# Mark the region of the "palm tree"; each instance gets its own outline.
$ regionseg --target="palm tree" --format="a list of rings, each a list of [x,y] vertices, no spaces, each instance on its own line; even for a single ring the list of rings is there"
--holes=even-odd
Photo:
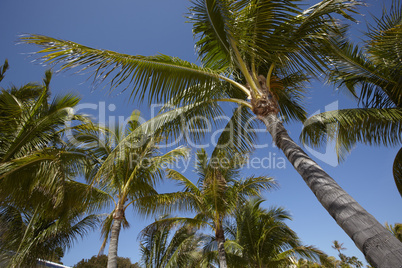
[[[162,194],[156,197],[153,202],[160,206],[164,204],[163,211],[170,211],[176,208],[184,212],[193,212],[196,214],[193,218],[185,217],[172,217],[159,220],[150,226],[165,224],[182,224],[192,226],[195,228],[210,228],[214,233],[212,244],[217,244],[219,268],[227,267],[225,247],[225,242],[224,221],[229,217],[233,215],[238,204],[245,201],[247,197],[254,196],[260,196],[261,190],[273,188],[275,184],[272,178],[262,176],[239,179],[239,173],[242,162],[241,156],[227,154],[225,149],[215,149],[210,160],[204,148],[197,152],[197,158],[196,173],[200,176],[196,184],[177,171],[173,170],[168,170],[167,176],[178,183],[184,189],[180,192]]]
[[[112,89],[126,82],[132,87],[132,96],[141,100],[148,96],[149,101],[169,101],[170,105],[186,105],[188,109],[193,108],[193,114],[208,116],[218,114],[223,110],[216,110],[216,102],[230,102],[249,108],[267,128],[278,148],[280,148],[316,196],[318,200],[374,266],[392,267],[402,263],[402,243],[392,237],[386,229],[348,194],[291,139],[278,116],[283,115],[284,120],[305,120],[305,112],[301,102],[303,95],[305,82],[309,81],[309,75],[321,73],[334,63],[326,56],[335,49],[331,45],[345,30],[333,16],[340,15],[350,20],[349,12],[354,12],[357,2],[353,1],[324,0],[303,11],[298,5],[298,1],[288,0],[261,1],[257,0],[194,0],[188,17],[193,24],[193,32],[198,40],[196,44],[202,66],[198,66],[180,59],[164,55],[148,56],[132,56],[105,50],[94,49],[70,41],[66,41],[40,35],[31,35],[21,38],[26,43],[35,44],[44,48],[37,53],[44,53],[43,60],[49,64],[61,64],[61,69],[68,69],[79,66],[87,70],[93,68],[95,79],[105,80],[110,79]],[[176,134],[181,125],[170,124],[171,133]],[[165,121],[169,121],[166,114]]]
[[[98,126],[90,122],[74,127],[74,137],[76,141],[76,146],[81,145],[85,147],[97,162],[92,168],[91,173],[87,178],[91,185],[97,185],[108,197],[109,203],[112,202],[114,207],[103,223],[102,232],[104,239],[101,249],[102,252],[108,240],[109,242],[108,263],[107,268],[117,268],[117,257],[118,241],[121,227],[128,227],[128,223],[125,216],[126,209],[131,206],[136,210],[141,205],[146,206],[150,204],[143,203],[139,204],[140,200],[146,196],[158,194],[154,188],[155,184],[162,179],[163,173],[163,166],[174,162],[180,157],[186,156],[188,152],[187,148],[183,147],[179,147],[164,154],[158,150],[158,143],[163,141],[163,137],[156,132],[145,131],[139,124],[139,111],[134,111],[125,130],[119,125],[114,129]]]
[[[86,160],[86,156],[76,148],[69,147],[63,140],[62,135],[66,122],[73,119],[81,119],[80,115],[73,115],[72,110],[79,101],[77,97],[70,95],[61,96],[48,103],[48,98],[50,94],[50,86],[51,72],[47,71],[42,85],[37,83],[30,83],[18,88],[14,86],[8,89],[2,89],[0,96],[0,220],[0,245],[2,258],[6,258],[9,266],[15,267],[36,265],[37,258],[45,259],[53,256],[55,250],[63,251],[72,245],[77,238],[86,234],[97,222],[97,216],[87,214],[96,201],[98,193],[94,190],[88,192],[87,186],[72,179],[82,171],[82,165]],[[7,61],[1,74],[3,78],[7,65]]]
[[[168,213],[175,209],[199,213],[192,219],[179,217],[161,219],[147,228],[154,228],[161,224],[188,224],[197,228],[205,226],[210,226],[215,233],[211,244],[218,244],[218,258],[211,250],[204,252],[205,256],[203,262],[209,265],[217,258],[220,267],[227,267],[226,260],[226,255],[224,247],[225,240],[222,221],[234,211],[235,203],[242,200],[247,196],[259,195],[261,189],[268,189],[274,186],[273,179],[264,177],[252,177],[239,182],[239,172],[246,159],[245,155],[251,151],[255,137],[255,132],[246,128],[244,123],[250,120],[250,115],[242,107],[238,107],[220,134],[210,159],[204,149],[198,151],[196,159],[196,171],[200,177],[196,185],[175,170],[169,170],[168,177],[179,182],[183,187],[183,192],[172,193],[147,197],[143,199],[148,205],[144,213],[157,212]],[[159,117],[166,116],[162,113]]]
[[[333,58],[336,63],[337,67],[330,75],[330,79],[340,87],[346,87],[358,100],[363,107],[355,109],[345,109],[327,112],[313,116],[306,121],[301,136],[303,142],[317,147],[328,137],[336,141],[336,149],[340,160],[344,159],[346,153],[351,151],[356,143],[360,142],[373,145],[397,146],[402,144],[402,136],[400,135],[402,128],[402,82],[400,78],[402,74],[400,49],[402,29],[402,6],[400,1],[393,1],[389,14],[384,12],[381,18],[375,18],[377,26],[370,26],[367,35],[368,39],[362,49],[349,43],[340,44]],[[397,153],[393,166],[393,172],[396,185],[402,197],[402,149]]]
[[[85,203],[87,194],[87,186],[71,181],[67,180],[59,184],[64,184],[63,189],[64,193],[62,198],[58,197],[52,192],[45,192],[35,191],[30,198],[26,198],[27,205],[23,207],[10,201],[5,205],[0,206],[0,262],[2,261],[10,267],[35,267],[37,263],[38,259],[47,260],[58,260],[56,253],[63,252],[67,249],[71,248],[74,242],[85,235],[96,227],[100,223],[100,219],[98,215],[88,214],[88,207]],[[58,205],[54,200],[60,198]],[[43,201],[38,204],[38,200]],[[41,195],[39,200],[38,195]]]
[[[142,257],[141,257],[143,265],[148,268],[159,268],[164,267],[168,268],[175,267],[196,267],[202,260],[202,252],[201,247],[203,240],[203,235],[197,235],[195,230],[187,226],[184,226],[176,230],[172,226],[162,225],[153,225],[143,230],[140,235],[141,243],[140,245]]]
[[[338,251],[338,255],[340,259],[339,261],[337,260],[335,260],[333,266],[336,267],[346,267],[344,268],[350,267],[354,267],[358,268],[363,267],[363,263],[356,257],[355,256],[349,257],[340,252],[347,249],[343,247],[343,243],[341,243],[336,240],[334,240],[333,243],[332,248]]]
[[[58,159],[62,156],[67,158],[70,156],[77,157],[82,155],[75,152],[68,152],[64,146],[60,134],[68,121],[82,118],[78,115],[73,115],[73,109],[78,103],[80,99],[72,95],[67,95],[55,98],[49,105],[48,100],[50,92],[49,86],[52,74],[48,70],[45,75],[44,84],[30,83],[19,88],[13,87],[9,89],[2,89],[0,96],[0,130],[1,134],[0,155],[0,178],[2,183],[10,179],[10,174],[17,172],[23,172],[32,167],[38,166],[42,163],[49,163]]]
[[[331,247],[336,250],[337,250],[340,255],[342,253],[340,252],[347,249],[343,247],[343,243],[341,243],[336,240],[335,241],[334,239],[333,244]]]
[[[260,205],[265,200],[255,198],[237,207],[236,213],[233,221],[228,223],[226,231],[231,242],[236,244],[236,249],[241,249],[233,254],[229,255],[230,267],[287,267],[292,264],[295,257],[303,257],[309,260],[317,260],[324,253],[310,246],[303,246],[300,241],[295,232],[288,227],[283,221],[290,218],[289,214],[282,208],[270,208],[269,210],[261,208]]]

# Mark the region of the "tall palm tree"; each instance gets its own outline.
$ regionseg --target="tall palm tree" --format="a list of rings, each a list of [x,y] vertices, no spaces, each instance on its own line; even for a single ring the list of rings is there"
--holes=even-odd
[[[141,232],[140,237],[141,245],[140,243],[142,257],[141,258],[143,265],[148,268],[160,268],[164,267],[168,268],[177,267],[198,267],[202,260],[202,251],[201,247],[203,240],[203,236],[196,234],[196,230],[188,226],[184,226],[176,230],[172,226],[164,225],[153,225],[152,227],[146,228]]]
[[[381,18],[375,18],[376,25],[369,27],[367,34],[368,39],[362,48],[346,43],[340,44],[333,57],[337,67],[330,75],[330,79],[340,87],[344,87],[356,97],[363,108],[335,110],[313,116],[306,121],[301,136],[302,141],[317,147],[328,137],[336,141],[336,148],[340,161],[344,158],[346,153],[351,151],[356,143],[360,142],[372,145],[399,146],[402,144],[402,138],[400,134],[402,130],[402,82],[400,78],[402,74],[402,58],[399,47],[402,43],[402,6],[400,1],[394,0],[388,14],[384,12]],[[396,185],[402,197],[402,147],[397,154],[393,166],[393,172]]]
[[[169,193],[158,195],[156,199],[158,205],[164,205],[163,210],[170,211],[176,208],[184,212],[192,212],[196,214],[193,218],[185,217],[173,217],[162,219],[151,225],[179,223],[200,228],[206,228],[211,229],[214,233],[213,241],[217,244],[219,268],[228,267],[226,258],[225,243],[224,221],[229,217],[233,215],[238,204],[245,201],[247,197],[254,196],[260,196],[261,190],[274,188],[275,184],[272,178],[263,176],[240,179],[239,174],[242,162],[242,160],[239,155],[232,156],[219,149],[215,149],[210,160],[205,150],[202,149],[197,152],[196,172],[200,176],[196,184],[177,171],[173,170],[168,170],[167,176],[184,188],[181,192]]]
[[[111,87],[115,88],[125,82],[132,87],[132,96],[142,99],[149,95],[149,101],[169,101],[173,105],[189,105],[200,115],[215,115],[223,111],[212,109],[217,107],[216,102],[230,102],[249,108],[264,123],[277,146],[281,149],[324,207],[356,244],[373,266],[391,267],[402,263],[402,244],[396,239],[370,214],[349,195],[290,138],[279,117],[281,114],[286,122],[291,119],[305,120],[305,112],[301,102],[304,90],[304,83],[309,80],[309,75],[320,73],[333,65],[333,61],[328,61],[327,54],[333,51],[332,44],[345,30],[333,16],[339,15],[351,20],[349,11],[354,13],[357,1],[324,0],[303,11],[298,5],[298,1],[288,0],[272,0],[268,1],[252,0],[194,0],[188,17],[193,24],[193,32],[198,40],[196,44],[202,65],[198,66],[180,59],[164,55],[148,56],[132,56],[105,50],[94,49],[70,41],[66,41],[40,35],[31,35],[21,38],[25,43],[34,44],[44,47],[37,53],[44,53],[43,58],[48,64],[60,64],[64,70],[79,66],[87,70],[93,68],[95,79],[105,80],[110,79]],[[180,125],[171,124],[171,133],[175,134]]]
[[[241,249],[234,254],[229,255],[230,267],[287,267],[292,264],[295,257],[303,257],[309,260],[317,260],[324,253],[310,246],[303,246],[300,241],[295,232],[288,227],[283,221],[290,218],[289,214],[282,208],[270,208],[269,210],[261,208],[260,204],[265,200],[256,198],[239,205],[236,210],[234,221],[229,222],[226,231],[231,242],[238,245],[234,248]]]
[[[336,250],[337,250],[340,255],[342,253],[340,252],[347,249],[343,247],[343,243],[341,243],[336,240],[335,241],[334,239],[333,244],[331,247]]]
[[[139,124],[139,111],[134,111],[125,130],[122,126],[118,126],[114,129],[98,126],[90,122],[85,124],[74,127],[74,137],[76,141],[76,145],[83,145],[98,161],[92,168],[91,173],[87,178],[91,185],[97,185],[108,197],[109,202],[113,203],[113,209],[103,223],[102,232],[104,239],[101,249],[102,251],[109,240],[108,263],[107,268],[117,268],[117,257],[118,241],[121,228],[129,226],[125,216],[125,212],[130,206],[137,210],[140,205],[146,206],[150,204],[143,203],[138,202],[146,196],[158,194],[154,188],[155,184],[163,177],[163,169],[164,165],[173,163],[180,157],[184,157],[188,154],[188,149],[184,147],[179,147],[163,154],[158,149],[158,143],[163,142],[163,137],[156,132],[145,131]]]
[[[158,211],[164,213],[169,213],[175,209],[199,213],[193,218],[172,217],[160,220],[149,226],[150,229],[161,224],[189,224],[195,228],[199,228],[206,225],[211,227],[215,234],[212,238],[212,243],[218,245],[218,257],[211,251],[205,252],[204,264],[209,265],[217,258],[220,267],[227,267],[224,245],[225,240],[222,221],[234,211],[235,203],[242,200],[247,196],[259,195],[261,189],[268,189],[274,186],[272,179],[264,177],[251,178],[239,182],[239,172],[246,159],[245,156],[252,150],[256,132],[247,128],[245,122],[250,121],[250,115],[241,106],[234,110],[233,115],[222,130],[210,158],[204,149],[198,151],[196,159],[196,171],[200,177],[196,185],[175,170],[169,170],[168,177],[179,182],[183,187],[183,192],[171,193],[144,198],[145,202],[154,204],[148,207],[146,213]],[[159,117],[166,116],[162,113]],[[156,121],[159,121],[157,116]]]

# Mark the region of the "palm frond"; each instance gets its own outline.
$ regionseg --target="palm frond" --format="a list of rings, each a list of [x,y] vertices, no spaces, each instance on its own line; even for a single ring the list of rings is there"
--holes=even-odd
[[[402,6],[400,0],[393,0],[391,6],[387,11],[387,13],[385,7],[381,18],[374,18],[375,22],[375,26],[369,25],[367,36],[370,38],[367,44],[369,56],[375,65],[386,65],[388,68],[393,69],[401,64],[402,58],[399,52],[401,44],[400,35],[402,32]]]
[[[353,0],[349,1],[328,0],[324,0],[303,11],[300,15],[295,16],[292,23],[287,24],[295,27],[291,35],[290,42],[292,42],[297,46],[296,53],[292,52],[287,55],[295,63],[290,63],[297,69],[296,64],[313,74],[321,73],[326,70],[328,65],[327,58],[328,49],[326,45],[327,40],[335,36],[342,36],[346,30],[344,25],[334,18],[335,13],[350,21],[355,21],[351,14],[356,14],[356,8],[362,3]]]
[[[211,225],[207,222],[200,220],[196,218],[182,217],[165,217],[160,219],[159,219],[149,225],[143,229],[140,233],[139,237],[143,237],[147,235],[150,231],[156,228],[167,227],[167,228],[171,228],[174,226],[186,226],[199,229],[203,227],[211,227]]]
[[[284,251],[279,254],[276,258],[276,262],[287,263],[290,265],[289,261],[291,261],[291,257],[309,259],[307,260],[315,261],[319,260],[321,255],[325,254],[320,250],[313,246],[299,246]]]
[[[254,130],[256,127],[256,123],[254,116],[247,107],[240,106],[234,110],[232,116],[229,118],[227,117],[228,122],[220,134],[220,135],[216,142],[214,150],[211,155],[211,158],[214,158],[223,154],[226,156],[243,155],[249,153],[254,149],[254,145],[256,142],[256,134]]]
[[[180,186],[184,187],[183,190],[183,192],[188,192],[193,193],[197,196],[200,196],[201,194],[200,190],[198,188],[194,183],[179,172],[175,170],[169,169],[167,169],[167,177],[178,182]]]
[[[188,18],[193,25],[193,32],[195,37],[199,39],[196,44],[200,58],[204,66],[217,70],[222,70],[224,71],[230,67],[232,48],[230,43],[231,35],[231,25],[233,25],[234,15],[229,13],[230,1],[222,1],[208,0],[204,1],[196,0],[192,2],[193,6],[189,11]]]
[[[308,78],[303,72],[299,72],[291,73],[288,70],[285,74],[281,74],[279,69],[278,75],[279,79],[271,80],[271,91],[276,97],[278,101],[279,111],[283,121],[288,122],[292,120],[297,120],[303,122],[307,119],[305,108],[302,104],[305,96],[305,88]]]
[[[52,161],[58,159],[59,155],[63,153],[59,150],[49,149],[43,149],[45,150],[37,151],[33,154],[18,158],[5,162],[1,163],[0,166],[0,179],[1,179],[10,174],[17,171],[17,170],[29,167],[31,165],[35,165],[40,162],[45,161]],[[67,153],[69,152],[64,152]]]
[[[233,34],[237,40],[243,40],[239,44],[241,50],[254,59],[253,65],[256,60],[261,61],[268,64],[274,62],[272,51],[283,51],[284,47],[285,46],[279,45],[287,41],[283,40],[288,37],[284,35],[278,36],[277,29],[286,24],[291,20],[293,16],[300,14],[300,10],[293,1],[237,1],[236,5],[239,6],[234,10],[236,19],[234,25],[234,33]],[[276,42],[277,41],[281,40],[282,43]],[[266,41],[270,41],[268,46]]]
[[[34,106],[21,108],[21,115],[14,120],[17,125],[13,128],[8,129],[4,134],[10,136],[10,140],[1,144],[1,157],[3,162],[15,158],[24,156],[35,150],[39,150],[45,147],[57,137],[57,131],[61,129],[65,123],[73,119],[73,107],[78,103],[79,99],[73,95],[69,95],[59,99],[54,100],[50,106],[47,105],[47,96],[48,92],[45,88],[41,93],[41,95]]]
[[[145,196],[140,198],[135,202],[139,204],[135,207],[142,215],[162,214],[171,213],[178,210],[185,212],[190,212],[201,205],[199,200],[197,196],[192,193],[188,192],[175,192],[173,193],[167,193],[151,195]]]
[[[370,107],[383,108],[392,107],[400,104],[400,82],[398,77],[390,74],[391,69],[387,66],[376,64],[367,56],[365,51],[349,42],[344,41],[341,43],[338,42],[332,45],[332,54],[331,59],[335,67],[329,75],[329,80],[341,88],[346,87],[353,95],[357,97],[364,107]],[[360,92],[356,89],[360,86]]]
[[[400,134],[402,130],[402,110],[398,108],[380,109],[374,108],[362,109],[347,109],[321,113],[310,118],[304,123],[304,127],[301,134],[301,141],[306,144],[309,144],[315,147],[319,147],[328,140],[332,140],[336,141],[336,150],[339,160],[343,160],[346,153],[351,151],[357,142],[373,145],[378,145],[393,146],[402,143],[402,137]]]
[[[78,67],[80,71],[85,70],[92,70],[94,81],[101,83],[108,79],[112,90],[126,83],[126,88],[132,87],[131,96],[136,99],[143,100],[147,94],[149,100],[166,102],[177,94],[189,87],[199,84],[211,85],[220,79],[219,72],[215,72],[207,68],[202,68],[188,62],[172,57],[160,54],[155,56],[133,56],[124,54],[120,54],[112,51],[96,49],[81,45],[70,41],[66,41],[41,35],[30,35],[20,38],[24,43],[31,44],[35,44],[44,48],[36,53],[46,54],[41,57],[47,64],[61,64],[61,70],[66,70]]]
[[[8,60],[6,59],[3,65],[0,66],[0,82],[2,81],[5,76],[5,73],[9,67]]]
[[[252,197],[258,197],[261,195],[262,191],[272,190],[278,187],[277,183],[275,181],[272,177],[260,176],[256,177],[249,177],[245,179],[239,181],[234,184],[236,188],[236,195],[239,195],[237,202],[244,202],[247,198]]]
[[[171,165],[176,162],[181,158],[185,159],[189,157],[190,149],[188,148],[183,146],[179,146],[171,150],[164,154],[159,156],[155,156],[150,162],[149,164],[151,171],[156,173],[158,169],[159,170],[161,171],[164,166],[168,166]],[[160,179],[162,179],[161,176]]]
[[[26,265],[36,265],[37,258],[47,259],[52,258],[56,248],[61,248],[63,251],[71,247],[75,241],[97,226],[99,219],[97,215],[89,215],[85,216],[80,210],[76,210],[75,207],[69,207],[69,212],[63,210],[63,213],[51,211],[38,211],[23,210],[13,207],[8,206],[2,208],[2,216],[0,220],[0,225],[3,231],[1,239],[2,241],[2,250],[14,251],[15,254],[11,257],[10,263],[11,267],[18,267]]]
[[[355,13],[355,8],[359,3],[355,1],[324,0],[303,11],[295,4],[295,1],[272,1],[266,2],[260,1],[256,8],[258,12],[266,13],[256,30],[258,34],[252,39],[255,44],[255,49],[263,58],[265,62],[259,63],[265,65],[275,63],[277,68],[284,70],[299,71],[304,70],[311,74],[320,74],[327,66],[326,55],[321,53],[326,50],[326,40],[332,36],[342,34],[343,28],[333,17],[333,13],[338,13],[350,20],[354,19],[348,14]],[[255,33],[251,29],[250,34]]]

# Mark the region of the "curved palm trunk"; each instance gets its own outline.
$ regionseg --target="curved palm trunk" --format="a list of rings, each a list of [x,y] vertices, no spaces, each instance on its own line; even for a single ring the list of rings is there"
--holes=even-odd
[[[362,207],[347,193],[316,163],[290,138],[286,130],[277,116],[272,113],[257,116],[266,125],[267,129],[272,136],[276,144],[284,153],[287,158],[301,176],[323,206],[336,221],[341,228],[345,231],[363,253],[370,264],[376,267],[386,268],[397,267],[401,267],[402,263],[402,243],[399,241],[388,231],[370,214]]]
[[[111,230],[110,245],[109,243],[108,259],[107,268],[117,268],[117,259],[118,241],[122,223],[124,218],[124,210],[119,207],[117,207],[115,212],[113,215],[113,222]]]
[[[216,233],[215,231],[215,236],[218,246],[218,255],[219,267],[222,268],[227,268],[226,255],[224,247],[225,238],[223,228],[222,230],[221,223],[217,228]]]

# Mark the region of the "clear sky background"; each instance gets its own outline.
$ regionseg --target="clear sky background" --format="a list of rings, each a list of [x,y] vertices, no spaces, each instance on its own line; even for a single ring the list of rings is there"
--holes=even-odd
[[[68,1],[50,0],[0,0],[0,62],[9,59],[10,68],[0,86],[7,87],[11,84],[20,85],[33,81],[41,81],[47,67],[31,62],[34,58],[27,53],[37,51],[35,46],[18,45],[18,36],[27,33],[41,34],[72,41],[96,48],[106,49],[128,54],[151,55],[161,53],[196,62],[191,26],[183,16],[190,4],[184,0],[150,0],[146,1],[134,0],[72,0]],[[297,233],[305,244],[316,246],[330,255],[336,256],[337,252],[331,248],[332,240],[339,240],[347,249],[344,253],[349,256],[355,255],[361,260],[365,259],[352,241],[321,206],[299,175],[287,161],[285,165],[273,165],[273,159],[278,163],[282,161],[283,155],[278,149],[270,145],[268,148],[257,150],[252,157],[262,158],[271,156],[271,168],[245,169],[244,174],[268,175],[273,177],[280,183],[280,189],[264,195],[267,200],[263,206],[283,206],[291,212],[293,219],[289,224]],[[401,208],[402,200],[397,191],[392,175],[392,164],[398,148],[370,147],[359,144],[342,164],[334,166],[334,148],[329,148],[321,151],[324,155],[313,158],[352,196],[381,223],[388,223],[402,222]],[[76,75],[71,72],[54,75],[51,86],[53,95],[74,92],[82,97],[82,112],[93,114],[98,119],[114,120],[119,116],[128,117],[133,109],[139,109],[147,120],[151,115],[151,110],[144,104],[129,100],[129,93],[116,91],[108,95],[107,89],[98,88],[93,90],[90,82],[86,81],[88,74]],[[354,100],[331,87],[327,86],[320,82],[314,82],[309,89],[309,94],[305,100],[309,115],[335,107],[344,108],[357,107]],[[118,255],[131,258],[132,262],[139,261],[139,247],[137,237],[139,231],[152,221],[127,211],[128,219],[132,228],[121,231]],[[76,242],[75,246],[66,253],[63,259],[64,264],[72,266],[84,258],[89,258],[98,253],[101,243],[99,230]],[[356,16],[360,23],[352,25],[353,33],[352,38],[357,41],[364,37],[363,33],[366,29],[366,22],[371,20],[371,14],[377,15],[381,14],[383,6],[390,7],[391,0],[371,0],[368,7],[361,7],[360,12],[366,16]],[[301,128],[301,123],[292,123],[287,126],[293,139],[298,140]],[[271,144],[271,138],[265,133],[261,133],[258,138],[261,144]],[[197,180],[190,168],[185,174],[193,180]],[[179,190],[168,184],[162,188],[166,191]],[[306,6],[318,2],[314,0],[305,0]],[[106,113],[101,112],[101,107],[106,107]]]

